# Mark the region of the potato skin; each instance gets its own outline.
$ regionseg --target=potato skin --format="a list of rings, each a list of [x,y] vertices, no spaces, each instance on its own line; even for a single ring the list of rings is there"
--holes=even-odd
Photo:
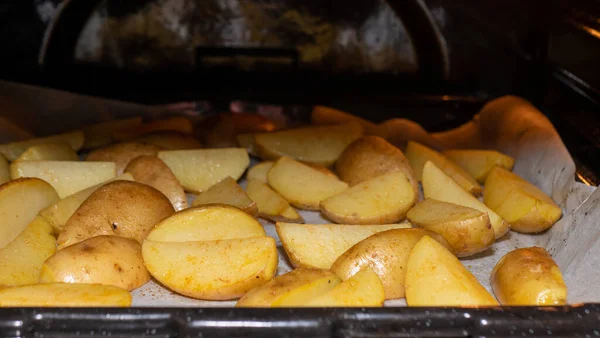
[[[42,267],[40,278],[40,283],[52,283],[56,282],[112,285],[130,291],[143,285],[150,280],[150,275],[146,269],[142,257],[141,246],[136,240],[115,236],[96,236],[61,250],[46,260]]]
[[[146,155],[153,156],[157,154],[162,148],[155,145],[131,142],[126,142],[113,145],[90,152],[86,158],[86,161],[103,161],[114,162],[116,166],[117,175],[122,175],[129,162],[139,156]]]
[[[502,305],[544,305],[553,306],[566,304],[567,294],[567,287],[564,282],[559,268],[550,255],[545,249],[538,247],[532,247],[518,249],[510,252],[501,259],[492,270],[490,281],[493,290],[496,297]]]

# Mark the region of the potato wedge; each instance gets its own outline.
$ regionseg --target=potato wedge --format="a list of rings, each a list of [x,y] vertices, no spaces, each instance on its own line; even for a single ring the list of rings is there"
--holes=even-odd
[[[106,146],[114,142],[113,134],[121,130],[129,130],[138,128],[142,122],[142,117],[134,117],[132,118],[102,122],[101,122],[87,126],[82,129],[85,136],[85,141],[83,145],[83,149],[92,149]]]
[[[282,157],[273,166],[268,174],[268,181],[270,186],[295,207],[311,210],[319,210],[320,201],[340,193],[348,188],[348,184],[292,159],[287,157]]]
[[[106,183],[118,180],[133,181],[133,175],[126,173],[111,180],[85,189],[68,196],[45,208],[38,213],[52,226],[56,233],[60,232],[67,221],[90,195],[97,189]]]
[[[176,211],[184,209],[188,207],[187,198],[183,188],[175,176],[166,164],[155,156],[148,156],[144,155],[135,158],[125,167],[125,172],[131,174],[135,180],[140,183],[146,184],[155,188],[164,194],[170,201]]]
[[[90,152],[86,158],[86,161],[111,162],[114,162],[116,166],[117,175],[121,175],[129,163],[134,159],[140,156],[155,156],[161,149],[160,147],[153,145],[129,142],[127,143],[121,143],[113,145]]]
[[[318,164],[307,162],[299,161],[302,163],[325,174],[334,178],[338,179],[338,176],[332,171],[328,168],[319,164]]]
[[[32,146],[42,144],[64,143],[68,144],[76,151],[80,149],[84,142],[84,135],[82,131],[76,131],[72,132],[66,133],[41,138],[37,138],[0,145],[0,152],[8,161],[14,161],[25,151]]]
[[[191,136],[186,134],[172,131],[164,131],[162,132],[158,132],[146,135],[136,139],[134,141],[138,143],[153,145],[157,146],[165,150],[178,150],[195,149],[202,148],[202,144],[197,140]]]
[[[346,112],[329,107],[317,105],[313,107],[311,114],[311,123],[315,125],[333,125],[354,122],[359,123],[363,127],[366,134],[371,135],[375,135],[378,130],[377,124]]]
[[[346,147],[346,146],[363,135],[363,127],[357,123],[346,124],[333,126],[315,126],[292,129],[269,133],[256,134],[254,137],[255,141],[256,151],[263,160],[275,160],[281,157],[289,157],[296,160],[329,166],[335,162]]]
[[[80,242],[92,237],[103,235],[113,235],[136,239],[140,244],[157,222],[173,214],[174,210],[168,199],[156,189],[140,183],[127,181],[115,181],[106,184],[95,190],[81,205],[74,214],[70,217],[57,238],[58,250]]]
[[[423,169],[423,179],[422,183],[425,198],[430,198],[444,202],[457,204],[475,209],[488,214],[489,219],[495,234],[496,239],[500,238],[510,230],[510,224],[507,222],[495,212],[466,191],[455,181],[432,163],[428,160]]]
[[[246,178],[248,181],[253,180],[257,180],[264,183],[268,183],[268,173],[274,164],[274,161],[263,161],[249,168],[246,174]]]
[[[173,131],[185,134],[192,134],[194,129],[192,123],[188,118],[180,116],[181,117],[173,117],[165,119],[152,121],[144,123],[142,125],[129,128],[121,129],[114,131],[112,135],[113,139],[117,141],[126,141],[141,137],[141,136],[158,132],[169,131]]]
[[[407,177],[412,183],[417,200],[419,196],[419,188],[417,179],[415,177],[410,164],[400,149],[378,136],[363,136],[349,145],[340,156],[335,166],[336,173],[339,175],[340,179],[352,186],[364,181],[390,172],[401,171],[405,173]]]
[[[156,156],[166,163],[187,191],[198,193],[203,191],[225,178],[229,176],[236,180],[240,178],[248,166],[250,162],[248,155],[245,149],[241,148],[223,148],[219,149],[180,150],[172,151],[162,151]]]
[[[287,307],[300,306],[309,300],[332,289],[341,282],[340,278],[331,272],[326,270],[310,269],[298,268],[287,273],[276,277],[269,282],[248,292],[237,302],[236,307]]]
[[[4,157],[4,156],[0,154],[0,184],[3,184],[11,180],[10,173],[10,167],[8,162]]]
[[[454,255],[435,240],[428,236],[423,236],[413,248],[407,263],[405,288],[406,292],[406,301],[409,306],[456,306],[465,307],[488,306],[497,306],[498,302],[494,298],[461,263]]]
[[[91,162],[69,161],[20,161],[11,163],[11,175],[12,179],[30,177],[35,177],[43,180],[51,184],[58,194],[61,199],[92,186],[105,182],[116,177],[116,168],[114,162]]]
[[[415,142],[409,141],[407,147],[405,154],[411,166],[416,177],[420,181],[422,181],[423,175],[423,169],[426,162],[430,161],[443,171],[447,175],[457,182],[464,190],[476,196],[481,194],[482,189],[478,182],[457,164],[444,156],[440,153],[432,149]]]
[[[427,231],[423,229],[393,229],[377,233],[357,243],[348,250],[338,257],[331,267],[331,271],[333,272],[343,280],[347,280],[358,272],[366,267],[370,267],[380,278],[384,288],[385,294],[385,299],[396,299],[405,297],[405,282],[406,268],[409,256],[414,245],[423,237],[431,234],[449,248],[449,244],[440,236],[432,232]]]
[[[78,161],[79,157],[69,144],[63,143],[53,143],[49,144],[41,144],[32,146],[20,155],[15,161],[43,160],[64,161]]]
[[[539,189],[517,175],[507,170],[500,167],[494,167],[490,172],[486,181],[486,188],[484,198],[484,203],[506,220],[514,231],[525,233],[535,233],[543,231],[549,228],[561,218],[562,214],[562,210],[552,199]]]
[[[500,304],[510,306],[553,306],[566,305],[567,297],[567,288],[559,268],[550,255],[545,249],[538,247],[516,249],[506,254],[496,265],[492,271],[490,281],[494,293]]]
[[[347,280],[339,284],[332,289],[316,297],[311,299],[303,305],[311,307],[382,307],[385,297],[383,285],[377,274],[370,268],[370,267],[366,267]]]
[[[177,242],[200,241],[212,241],[266,236],[266,233],[261,224],[251,216],[237,208],[228,205],[216,204],[189,208],[174,214],[167,218],[159,222],[155,226],[145,239],[155,242]]]
[[[132,298],[128,291],[112,286],[96,284],[81,284],[53,283],[51,284],[39,284],[0,289],[0,307],[127,307],[131,306]]]
[[[413,224],[425,229],[442,235],[448,242],[452,246],[454,254],[459,257],[466,257],[483,251],[490,247],[495,241],[495,233],[492,227],[487,213],[471,208],[451,203],[444,202],[432,199],[425,199],[407,212],[407,219]]]
[[[142,247],[144,261],[148,270],[159,282],[176,292],[190,297],[207,300],[225,300],[239,298],[250,290],[271,280],[277,271],[278,257],[275,240],[270,237],[255,237],[253,238],[230,239],[215,241],[191,242],[156,242],[145,240]]]
[[[21,234],[36,217],[39,211],[56,202],[59,200],[58,195],[51,185],[44,181],[36,178],[24,178],[10,181],[0,186],[0,218],[2,222],[0,226],[0,249],[4,248]]]
[[[209,204],[225,204],[233,206],[242,210],[253,217],[258,217],[258,210],[257,205],[237,183],[236,181],[230,177],[226,177],[226,178],[217,183],[205,191],[199,194],[192,204],[193,206],[197,206]]]
[[[237,144],[238,146],[246,149],[249,154],[255,157],[258,157],[256,150],[255,142],[253,133],[244,133],[236,135]]]
[[[198,135],[208,147],[216,148],[229,147],[238,147],[238,142],[236,136],[242,133],[253,133],[270,132],[276,130],[277,126],[274,122],[262,115],[249,113],[223,113],[209,117],[200,123]]]
[[[287,201],[265,183],[252,179],[247,182],[246,192],[251,199],[256,202],[258,210],[259,216],[268,220],[275,221],[284,221],[296,223],[303,223],[304,220],[293,207],[289,205]]]
[[[410,223],[377,225],[356,225],[334,224],[297,224],[293,223],[277,222],[276,227],[278,235],[291,263],[296,267],[324,269],[329,269],[336,259],[357,243],[376,233],[392,229],[412,228]]]
[[[141,245],[133,239],[116,236],[96,236],[60,250],[46,260],[43,264],[39,278],[39,283],[81,283],[110,285],[131,291],[147,283],[150,279],[150,275],[144,265],[141,252]]]
[[[413,186],[403,171],[396,171],[373,178],[362,182],[338,194],[321,201],[321,210],[326,217],[338,223],[355,224],[384,224],[396,222],[404,218],[407,212],[416,202]]]
[[[485,183],[485,181],[491,169],[496,165],[508,170],[512,170],[515,161],[512,157],[493,150],[449,150],[442,152],[442,154],[460,166],[481,184]]]
[[[7,286],[16,286],[34,284],[38,282],[41,269],[44,261],[54,253],[56,249],[56,243],[52,228],[49,223],[39,216],[38,216],[10,243],[0,250],[0,285]]]

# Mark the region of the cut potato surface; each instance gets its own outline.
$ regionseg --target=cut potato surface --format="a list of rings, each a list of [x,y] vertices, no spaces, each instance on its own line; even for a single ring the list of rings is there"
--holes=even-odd
[[[246,192],[251,199],[256,202],[258,210],[260,216],[267,219],[272,219],[280,216],[290,206],[285,199],[284,199],[266,184],[259,180],[249,179],[247,182]]]
[[[404,218],[407,212],[415,204],[415,193],[411,183],[404,172],[397,171],[379,176],[362,182],[338,194],[324,200],[320,203],[321,209],[325,216],[337,223],[358,224],[383,224],[396,222]]]
[[[79,157],[69,144],[63,143],[54,143],[50,144],[43,144],[35,145],[29,148],[18,157],[15,161],[43,160],[64,161],[78,161]]]
[[[15,286],[33,284],[38,282],[43,262],[54,253],[56,249],[56,243],[52,228],[49,223],[39,216],[38,216],[10,243],[0,250],[0,285],[7,286]]]
[[[306,303],[307,301],[332,289],[341,282],[340,278],[331,272],[326,270],[310,269],[298,268],[287,273],[276,277],[269,282],[248,292],[237,302],[236,307],[287,307],[300,306]]]
[[[508,170],[512,170],[515,160],[509,156],[493,150],[449,150],[442,153],[444,155],[459,165],[480,183],[484,183],[491,169],[496,166],[499,166]]]
[[[264,183],[268,183],[268,173],[274,164],[274,161],[264,161],[251,167],[246,174],[246,178],[248,181],[253,180],[257,180]]]
[[[176,150],[195,149],[202,148],[201,143],[191,136],[182,133],[170,131],[165,131],[163,132],[159,132],[146,135],[139,138],[135,139],[135,142],[146,144],[154,145],[159,147],[165,150]]]
[[[0,145],[0,152],[8,161],[14,161],[25,151],[32,146],[43,144],[65,143],[70,145],[75,152],[80,149],[84,142],[84,135],[82,131],[75,131],[67,133],[55,135],[47,137],[30,139],[30,140],[21,141]]]
[[[122,129],[130,129],[139,127],[142,122],[142,117],[134,117],[129,119],[115,120],[102,122],[84,127],[82,129],[85,136],[85,141],[83,145],[83,149],[92,149],[105,146],[110,144],[114,141],[112,135]]]
[[[239,298],[250,290],[267,282],[275,275],[278,263],[278,258],[275,240],[270,237],[253,237],[255,238],[232,239],[216,241],[190,242],[156,242],[145,240],[142,249],[144,261],[149,272],[161,283],[173,291],[190,297],[207,300],[225,300]]]
[[[220,149],[176,150],[172,151],[162,151],[158,153],[158,157],[169,166],[172,171],[186,190],[197,193],[205,190],[227,177],[231,177],[236,180],[240,178],[248,166],[250,162],[247,151],[242,148],[222,148]]]
[[[507,222],[495,212],[466,191],[455,181],[432,163],[428,161],[423,168],[423,180],[422,184],[425,198],[429,198],[445,202],[452,203],[472,208],[488,214],[492,227],[494,230],[496,239],[500,238],[510,230],[510,224]]]
[[[424,236],[413,248],[408,260],[405,285],[407,305],[412,306],[460,306],[465,307],[488,306],[497,306],[498,302],[494,298],[461,263],[453,254],[429,236]]]
[[[39,211],[58,201],[59,197],[51,185],[44,181],[36,178],[24,178],[10,181],[0,186],[0,218],[2,222],[0,226],[0,249],[5,247],[21,234],[36,217]]]
[[[293,223],[277,222],[276,229],[283,246],[292,264],[296,267],[314,268],[323,269],[329,269],[336,259],[355,244],[376,233],[392,229],[411,228],[410,223],[397,224],[375,225],[355,225],[333,224],[297,224]]]
[[[347,280],[339,284],[332,289],[316,297],[311,299],[304,305],[311,307],[382,307],[385,299],[383,284],[377,274],[371,268],[367,267]]]
[[[443,171],[447,175],[457,182],[463,189],[472,194],[477,195],[481,195],[482,189],[478,182],[457,164],[440,153],[432,149],[415,142],[409,141],[407,147],[405,154],[409,161],[415,175],[419,181],[422,181],[424,166],[426,162],[430,161]]]
[[[90,162],[68,161],[20,161],[11,163],[11,175],[13,179],[25,177],[36,177],[50,183],[62,199],[77,192],[98,184],[105,182],[116,177],[116,168],[114,162]]]
[[[197,206],[209,204],[224,204],[233,206],[240,209],[254,217],[258,216],[258,210],[257,205],[237,183],[233,178],[227,177],[205,191],[200,193],[194,201],[192,205]]]
[[[3,155],[0,155],[0,184],[3,184],[7,182],[11,179],[10,174],[10,167],[8,162],[4,157]]]
[[[132,298],[129,292],[118,287],[96,284],[81,284],[53,283],[51,284],[39,284],[0,289],[0,307],[130,307]]]
[[[548,196],[532,184],[513,173],[499,167],[495,167],[490,172],[486,184],[486,188],[484,198],[484,203],[511,224],[511,228],[515,231],[525,233],[535,233],[543,231],[549,228],[560,219],[562,212],[561,208]]]
[[[256,150],[255,142],[253,133],[244,133],[236,135],[236,139],[239,146],[246,149],[247,151],[250,155],[258,157]]]
[[[86,161],[113,162],[116,164],[117,175],[121,175],[129,163],[137,157],[146,155],[149,156],[155,156],[161,149],[160,147],[153,145],[129,142],[127,143],[121,143],[113,145],[90,152],[86,158]]]
[[[260,237],[267,235],[261,224],[251,216],[239,209],[228,205],[216,205],[207,205],[189,208],[179,212],[157,223],[145,239],[156,242],[177,242],[200,241],[212,241],[241,238]]]
[[[443,236],[452,247],[455,255],[459,257],[469,256],[485,250],[491,246],[495,241],[495,234],[491,224],[487,213],[471,208],[451,203],[448,203],[431,199],[425,199],[410,210],[407,214],[408,220],[413,224],[423,228],[437,233]]]
[[[372,135],[377,133],[378,128],[376,124],[372,122],[359,117],[334,108],[323,106],[317,106],[319,105],[313,107],[311,114],[311,123],[315,125],[335,125],[353,122],[359,123],[364,129],[366,134]]]
[[[292,159],[287,157],[282,157],[273,166],[268,174],[268,179],[270,186],[295,207],[311,210],[319,210],[319,205],[322,200],[340,193],[348,188],[348,184]]]
[[[292,129],[269,133],[256,134],[254,137],[255,141],[256,150],[260,157],[265,160],[275,160],[281,157],[289,157],[296,160],[329,166],[333,164],[346,147],[346,146],[363,135],[363,127],[357,123],[346,124],[333,126],[315,126]]]
[[[106,182],[85,189],[68,196],[45,208],[38,213],[58,232],[63,228],[67,221],[90,195],[97,189],[106,183],[117,180],[134,181],[133,177],[128,173],[126,173]]]

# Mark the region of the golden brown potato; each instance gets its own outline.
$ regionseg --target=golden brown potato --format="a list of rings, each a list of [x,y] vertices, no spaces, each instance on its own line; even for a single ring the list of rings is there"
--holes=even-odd
[[[207,146],[213,148],[238,147],[238,141],[236,137],[238,134],[249,133],[253,133],[270,132],[276,130],[276,123],[261,115],[249,113],[226,113],[212,116],[206,119],[200,123],[198,134]]]
[[[359,123],[363,127],[366,134],[371,135],[377,134],[378,126],[372,122],[346,112],[329,107],[317,105],[313,107],[311,114],[311,124],[316,125],[335,125],[353,122]]]
[[[487,214],[476,209],[432,199],[426,199],[407,212],[407,219],[413,224],[425,229],[442,235],[452,247],[456,256],[461,257],[469,256],[485,250],[491,246],[495,241],[495,234]]]
[[[265,231],[260,223],[251,216],[237,208],[227,205],[214,204],[189,208],[174,214],[167,218],[159,222],[155,226],[145,239],[156,242],[212,241],[266,236]]]
[[[125,181],[114,181],[104,185],[93,192],[69,219],[58,236],[57,243],[59,249],[81,242],[88,238],[103,235],[113,235],[136,239],[140,244],[157,222],[173,214],[174,210],[169,200],[156,189],[141,183]]]
[[[335,260],[330,270],[344,280],[348,279],[364,268],[368,267],[372,268],[382,281],[384,287],[386,299],[396,299],[405,297],[405,278],[407,265],[409,256],[414,245],[424,236],[431,235],[435,237],[439,241],[449,248],[449,244],[440,236],[432,232],[427,231],[423,229],[393,229],[377,233],[357,243]]]
[[[562,214],[562,210],[552,199],[539,189],[519,176],[500,167],[494,167],[490,172],[486,181],[484,200],[485,204],[508,222],[514,231],[525,233],[535,233],[543,231],[549,228],[561,218]]]
[[[59,199],[58,195],[51,185],[44,181],[36,178],[26,178],[10,181],[4,184],[0,185],[0,219],[3,220],[0,224],[0,249],[4,248],[21,234],[36,217],[39,211],[54,203],[56,203]]]
[[[378,125],[377,132],[375,135],[381,136],[389,142],[403,151],[405,151],[407,147],[407,143],[411,141],[419,143],[433,149],[442,149],[443,145],[423,128],[423,127],[414,121],[403,118],[394,118],[385,121]]]
[[[408,145],[405,154],[410,164],[417,179],[421,182],[423,175],[423,169],[426,162],[430,161],[443,171],[447,175],[457,182],[463,189],[472,194],[477,196],[481,194],[482,188],[473,177],[472,177],[463,169],[458,165],[440,153],[434,150],[415,142],[408,142]]]
[[[268,173],[274,164],[274,161],[263,161],[249,168],[246,174],[246,178],[248,181],[253,180],[257,180],[264,183],[268,183]]]
[[[506,254],[496,265],[492,271],[490,280],[494,293],[501,304],[511,306],[552,306],[565,305],[567,300],[567,288],[559,268],[550,255],[545,249],[538,247],[516,249]]]
[[[319,210],[320,202],[347,189],[348,185],[336,178],[326,174],[292,159],[287,157],[282,157],[273,166],[268,174],[268,181],[270,186],[295,207],[311,210]]]
[[[181,242],[156,242],[145,240],[142,247],[144,261],[149,272],[161,283],[176,292],[190,297],[207,300],[225,300],[238,298],[245,294],[252,289],[268,282],[277,273],[278,257],[275,240],[270,237],[247,238],[197,242],[193,241]]]
[[[332,171],[328,168],[319,164],[314,164],[314,163],[299,161],[302,163],[325,174],[327,175],[335,178],[338,179],[338,176]]]
[[[127,143],[121,143],[113,145],[90,152],[86,158],[86,161],[95,161],[114,162],[116,166],[117,175],[121,175],[129,163],[134,159],[140,156],[146,155],[149,156],[155,156],[161,149],[160,147],[153,145],[129,142]]]
[[[363,135],[363,129],[361,125],[357,123],[346,124],[333,126],[315,126],[291,129],[269,133],[256,134],[254,137],[255,141],[256,151],[263,160],[275,160],[281,157],[289,157],[299,161],[309,162],[326,166],[330,166],[335,162],[346,147],[348,145]]]
[[[150,280],[150,276],[144,265],[141,253],[141,245],[133,239],[116,236],[96,236],[58,251],[44,262],[39,277],[39,283],[81,283],[110,285],[131,291],[145,284]]]
[[[497,306],[498,302],[494,298],[463,265],[455,256],[442,245],[428,236],[423,236],[413,248],[406,266],[406,280],[405,284],[407,305],[412,306],[460,306],[464,307],[487,306]]]
[[[459,165],[481,184],[484,183],[491,169],[495,166],[499,166],[508,170],[512,170],[514,163],[514,159],[509,156],[493,150],[448,150],[441,153]]]
[[[287,273],[276,277],[269,282],[248,292],[237,302],[236,307],[290,307],[303,305],[309,300],[332,289],[342,281],[332,272],[325,270],[298,268]]]
[[[404,172],[396,171],[373,178],[362,182],[338,194],[321,201],[321,210],[326,217],[338,223],[355,224],[384,224],[396,222],[404,218],[407,212],[415,203],[415,195],[412,185]]]
[[[0,289],[0,307],[130,307],[132,298],[128,291],[112,286],[96,284],[83,284],[53,283],[51,284],[39,284]]]
[[[0,154],[0,184],[3,184],[7,182],[11,179],[10,174],[10,169],[8,161],[4,158],[4,156]]]
[[[466,191],[454,180],[437,167],[432,162],[428,161],[423,168],[423,179],[422,183],[425,198],[429,198],[445,202],[452,203],[476,209],[482,212],[487,213],[491,224],[494,230],[496,239],[505,235],[510,229],[510,224],[507,222],[495,212]]]
[[[127,165],[124,171],[132,175],[136,182],[146,184],[155,188],[164,194],[170,201],[176,211],[184,209],[188,207],[187,198],[183,188],[175,176],[166,164],[155,156],[148,156],[144,155],[135,158]]]
[[[399,171],[404,172],[411,183],[418,199],[419,189],[418,182],[414,175],[410,164],[400,149],[394,146],[381,137],[375,136],[364,136],[349,145],[340,156],[335,166],[336,173],[339,175],[340,179],[352,186],[364,181],[390,172]]]
[[[276,222],[276,229],[279,237],[291,263],[296,267],[324,269],[329,269],[337,258],[357,243],[374,234],[391,229],[411,228],[410,223],[377,225],[356,225],[334,224],[298,224],[294,223]]]
[[[249,154],[255,157],[258,157],[255,147],[254,133],[244,133],[242,134],[238,134],[236,137],[237,142],[237,146],[241,147],[246,149]]]
[[[347,280],[339,284],[330,290],[309,300],[302,306],[315,307],[382,307],[385,299],[383,284],[377,274],[370,267],[366,267]]]
[[[113,139],[117,141],[126,141],[141,137],[141,136],[158,132],[171,131],[187,134],[192,134],[194,130],[192,123],[188,118],[181,116],[152,121],[144,123],[141,125],[128,128],[124,128],[114,131],[112,134]]]
[[[253,217],[258,217],[258,209],[257,205],[237,183],[233,178],[227,177],[214,185],[207,190],[200,193],[194,201],[192,205],[197,206],[209,204],[227,204],[239,208]]]
[[[109,145],[114,141],[113,134],[123,129],[133,129],[138,128],[142,122],[142,117],[134,117],[132,118],[102,122],[87,126],[82,129],[85,136],[85,141],[83,145],[83,149],[93,149]]]
[[[186,191],[198,193],[209,188],[223,179],[229,176],[236,180],[241,177],[250,163],[250,160],[245,149],[241,148],[223,148],[219,149],[174,150],[170,151],[162,151],[156,156],[168,165]]]
[[[298,223],[304,223],[303,219],[292,206],[289,205],[287,201],[265,183],[258,180],[249,179],[247,183],[246,193],[257,205],[259,216],[268,220],[275,221],[284,221]]]
[[[146,135],[136,139],[134,141],[138,143],[154,145],[159,147],[165,150],[176,150],[195,149],[202,148],[202,144],[197,140],[191,136],[186,134],[172,131],[164,131],[162,132],[158,132]]]
[[[37,138],[21,141],[0,145],[0,152],[8,161],[14,161],[25,151],[32,146],[42,144],[65,143],[69,144],[73,150],[78,151],[82,146],[84,142],[84,135],[82,131],[76,131],[72,132],[40,138]]]
[[[69,144],[65,143],[51,143],[49,144],[41,144],[32,146],[20,155],[15,161],[45,160],[62,161],[78,161],[79,157]]]
[[[38,215],[15,239],[3,248],[0,249],[0,286],[15,286],[33,284],[38,282],[41,269],[44,261],[54,253],[56,249],[56,243],[51,225]]]

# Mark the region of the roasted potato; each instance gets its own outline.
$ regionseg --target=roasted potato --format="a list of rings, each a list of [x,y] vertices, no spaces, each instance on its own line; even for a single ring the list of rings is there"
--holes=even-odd
[[[562,210],[552,199],[539,189],[519,176],[500,167],[494,167],[490,172],[486,181],[484,199],[485,204],[509,222],[514,231],[525,233],[535,233],[543,231],[549,228],[561,218],[562,214]]]
[[[21,141],[0,145],[0,152],[8,161],[14,161],[25,151],[32,146],[43,144],[64,143],[69,144],[75,152],[80,149],[84,142],[84,135],[82,131],[75,131],[72,132],[45,137],[41,138],[37,138]]]
[[[493,167],[498,166],[508,170],[512,170],[515,160],[509,156],[493,150],[450,150],[442,152],[442,154],[460,166],[481,184],[485,183],[485,181],[490,171]]]
[[[10,167],[12,178],[36,177],[49,183],[57,192],[61,199],[92,186],[105,182],[116,177],[116,168],[114,162],[91,162],[69,161],[20,161],[12,163]]]
[[[354,275],[347,280],[339,284],[332,289],[311,299],[302,306],[317,307],[382,307],[385,299],[383,284],[377,274],[370,267],[366,267]]]
[[[439,241],[449,248],[449,244],[440,236],[434,233],[421,229],[393,229],[377,233],[357,243],[348,250],[338,257],[331,267],[331,271],[338,275],[343,281],[348,279],[366,267],[370,267],[379,277],[383,284],[385,292],[385,299],[394,299],[403,298],[405,294],[404,288],[407,262],[413,246],[424,236],[431,235],[435,237]]]
[[[229,176],[236,180],[240,178],[250,163],[250,160],[245,149],[241,148],[222,148],[220,149],[176,150],[172,151],[162,151],[158,153],[158,157],[167,164],[184,188],[188,191],[197,193],[205,190],[225,178]]]
[[[246,178],[248,181],[253,180],[257,180],[264,183],[268,183],[268,173],[274,164],[274,161],[263,161],[249,168],[246,174]]]
[[[141,136],[158,132],[171,131],[187,134],[192,134],[194,130],[192,123],[188,118],[181,116],[152,121],[144,123],[141,125],[128,128],[124,128],[117,130],[112,133],[112,138],[117,141],[126,141],[135,139],[141,137]]]
[[[490,281],[494,293],[501,304],[511,306],[552,306],[565,305],[567,300],[567,288],[559,268],[550,255],[545,249],[538,247],[516,249],[506,254],[496,265],[492,271]]]
[[[293,223],[277,222],[276,227],[278,235],[291,263],[296,267],[324,269],[329,269],[337,258],[357,243],[374,234],[391,229],[411,228],[410,223],[396,224],[374,225],[317,224],[297,224]]]
[[[248,292],[237,302],[236,307],[289,307],[300,306],[306,303],[307,301],[332,289],[341,282],[340,278],[331,272],[326,270],[310,269],[298,268],[287,273],[276,277],[269,282]]]
[[[378,126],[376,135],[383,137],[389,142],[403,151],[407,150],[407,143],[413,141],[433,149],[442,149],[443,147],[441,143],[429,133],[419,124],[413,121],[403,118],[394,118],[385,121]]]
[[[338,194],[322,200],[320,204],[321,210],[326,217],[338,223],[355,224],[383,224],[396,222],[404,218],[407,212],[414,204],[417,199],[411,183],[403,171],[395,171],[362,182]]]
[[[460,205],[440,201],[432,199],[426,199],[407,212],[407,219],[413,224],[425,229],[442,235],[448,242],[452,246],[454,254],[459,257],[469,256],[485,250],[491,246],[495,241],[495,234],[491,224],[487,213],[471,208]]]
[[[118,287],[96,284],[83,284],[54,283],[50,284],[40,284],[23,286],[0,289],[0,307],[130,307],[132,298],[129,292]]]
[[[352,122],[359,123],[363,127],[366,134],[371,135],[376,135],[378,131],[378,126],[372,122],[346,112],[329,107],[317,105],[313,107],[311,114],[311,124],[316,125],[338,125]]]
[[[65,143],[51,143],[49,144],[41,144],[32,146],[20,155],[15,161],[45,160],[58,161],[78,161],[79,157],[69,144]]]
[[[4,157],[4,156],[0,154],[0,184],[3,184],[7,182],[11,179],[10,174],[10,167],[8,162]]]
[[[195,149],[202,148],[202,144],[197,140],[191,136],[183,133],[172,131],[164,131],[162,132],[158,132],[146,135],[136,139],[134,141],[138,143],[153,145],[157,146],[165,150],[176,150]]]
[[[166,164],[155,156],[147,156],[143,155],[135,158],[125,167],[125,172],[131,174],[135,181],[141,183],[146,184],[155,188],[164,194],[170,201],[176,211],[184,209],[188,207],[187,198],[183,188],[175,176]]]
[[[256,203],[258,211],[260,217],[276,222],[277,221],[284,221],[298,223],[304,223],[304,220],[298,213],[287,201],[265,183],[258,180],[249,179],[247,182],[246,194]]]
[[[156,189],[141,183],[126,181],[115,181],[106,184],[94,191],[68,220],[57,238],[58,250],[80,242],[92,237],[103,235],[113,235],[136,239],[140,244],[157,222],[173,214],[174,210],[169,200]]]
[[[249,154],[253,156],[258,157],[258,155],[256,151],[255,142],[253,133],[245,133],[241,134],[236,135],[237,145],[238,146],[246,149]]]
[[[126,119],[106,121],[87,126],[82,129],[85,136],[85,140],[83,145],[83,149],[92,149],[106,146],[114,142],[113,134],[121,130],[130,130],[138,128],[142,122],[142,117],[134,117]]]
[[[423,171],[423,179],[422,183],[425,198],[429,198],[445,202],[452,203],[476,209],[482,212],[487,213],[495,233],[495,238],[497,239],[505,235],[510,229],[510,224],[488,207],[466,191],[454,180],[437,167],[432,162],[428,161],[424,166]]]
[[[415,142],[408,142],[408,145],[405,154],[412,168],[415,175],[419,181],[422,181],[423,173],[423,169],[426,162],[430,161],[443,171],[447,175],[457,182],[464,190],[476,196],[481,194],[482,189],[478,182],[457,164],[440,153],[434,150]]]
[[[134,159],[140,156],[154,156],[162,149],[159,147],[154,145],[129,142],[127,143],[121,143],[113,145],[90,152],[86,158],[86,161],[114,162],[116,166],[117,175],[121,175],[129,163]]]
[[[197,206],[209,204],[227,204],[238,208],[254,217],[258,217],[258,209],[257,205],[237,183],[235,180],[230,177],[226,177],[226,178],[217,183],[205,191],[200,193],[194,201],[192,205]]]
[[[234,147],[238,147],[238,141],[236,137],[239,134],[269,132],[276,130],[276,125],[273,121],[261,115],[248,113],[224,113],[210,117],[200,123],[198,134],[206,145],[213,148]]]
[[[282,157],[273,166],[268,174],[268,181],[270,186],[295,207],[311,210],[319,210],[320,202],[347,189],[348,185],[336,178],[326,174],[292,159],[287,157]]]
[[[428,236],[424,236],[414,245],[406,266],[406,277],[405,281],[406,301],[409,306],[460,306],[464,307],[497,306],[498,302],[494,298],[461,263],[453,254],[435,240]]]

